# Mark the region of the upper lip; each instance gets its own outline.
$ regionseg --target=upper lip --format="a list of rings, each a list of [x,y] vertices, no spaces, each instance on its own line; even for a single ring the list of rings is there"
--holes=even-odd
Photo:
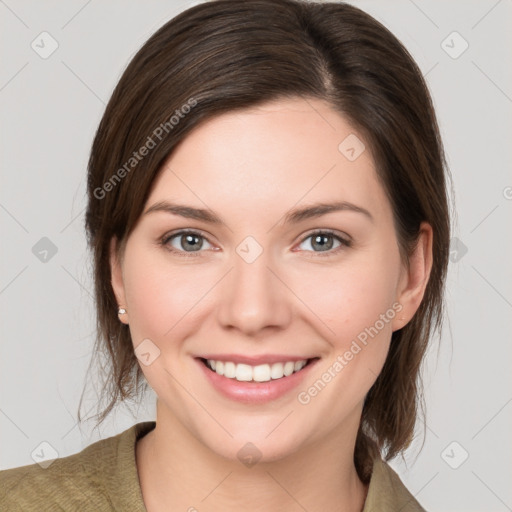
[[[263,354],[255,356],[251,356],[235,354],[209,354],[207,355],[199,356],[200,358],[226,362],[228,361],[237,364],[245,364],[255,366],[265,364],[281,363],[290,361],[294,362],[299,361],[313,359],[314,357],[287,355],[283,354]]]

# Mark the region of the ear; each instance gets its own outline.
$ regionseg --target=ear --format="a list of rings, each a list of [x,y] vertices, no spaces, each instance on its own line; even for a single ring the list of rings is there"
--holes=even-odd
[[[123,277],[119,251],[118,241],[115,237],[111,239],[110,246],[109,255],[111,274],[111,282],[118,306],[126,309],[126,303]],[[119,316],[119,318],[122,323],[128,324],[128,312]]]
[[[402,305],[402,309],[399,314],[395,316],[392,323],[394,331],[404,327],[412,318],[421,304],[430,275],[433,261],[432,253],[433,235],[433,231],[431,225],[426,222],[422,222],[420,226],[420,231],[417,243],[409,257],[409,267],[403,266],[397,290],[397,301]]]

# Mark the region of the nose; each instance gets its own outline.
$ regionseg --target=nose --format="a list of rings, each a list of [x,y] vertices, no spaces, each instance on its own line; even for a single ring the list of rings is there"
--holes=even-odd
[[[267,328],[280,329],[286,328],[291,319],[293,305],[292,300],[293,294],[286,285],[284,276],[279,275],[279,271],[267,255],[267,251],[263,252],[256,260],[249,263],[237,254],[233,255],[233,268],[223,280],[219,292],[219,305],[217,316],[219,322],[223,328],[236,329],[247,335],[254,336]]]

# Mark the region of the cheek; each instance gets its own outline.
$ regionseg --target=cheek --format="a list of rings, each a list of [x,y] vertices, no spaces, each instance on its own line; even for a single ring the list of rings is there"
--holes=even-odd
[[[380,261],[380,265],[376,258],[371,265],[367,262],[359,267],[352,266],[350,271],[330,272],[330,278],[323,287],[304,285],[303,290],[305,301],[317,315],[316,325],[327,324],[329,331],[322,327],[325,338],[330,344],[324,362],[302,389],[298,396],[299,404],[313,404],[310,413],[315,410],[326,419],[324,428],[335,428],[346,414],[360,404],[380,373],[387,357],[392,331],[392,321],[400,308],[394,300],[395,296],[397,275],[393,261]]]
[[[381,314],[390,317],[394,316],[395,311],[392,307],[395,299],[396,291],[397,274],[395,270],[396,265],[390,260],[373,261],[350,266],[350,269],[330,269],[325,275],[323,280],[317,273],[314,282],[307,280],[301,284],[301,295],[314,314],[318,317],[316,323],[321,322],[329,327],[327,337],[335,344],[342,348],[367,329],[373,326],[378,322],[377,327],[386,335],[391,334],[391,324],[385,321],[382,327]]]
[[[173,268],[165,263],[160,256],[155,258],[150,255],[134,251],[130,260],[125,261],[125,291],[130,310],[129,322],[135,345],[138,340],[146,338],[154,339],[159,345],[165,339],[172,339],[188,324],[194,321],[197,303],[206,292],[208,288],[199,274],[189,272],[186,268]]]

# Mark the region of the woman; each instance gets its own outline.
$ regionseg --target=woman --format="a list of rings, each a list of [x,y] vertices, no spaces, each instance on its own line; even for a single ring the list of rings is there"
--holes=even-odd
[[[100,422],[119,400],[135,397],[147,381],[158,397],[156,422],[145,422],[44,467],[34,465],[0,472],[2,510],[213,510],[281,510],[408,511],[423,510],[387,463],[412,441],[419,397],[419,367],[433,331],[440,328],[449,241],[449,219],[445,181],[445,159],[431,99],[418,67],[399,41],[377,21],[355,7],[340,3],[313,3],[296,0],[217,0],[193,7],[177,16],[153,35],[132,60],[112,95],[94,140],[89,163],[86,226],[94,261],[99,334],[95,354],[108,353],[111,363]]]

